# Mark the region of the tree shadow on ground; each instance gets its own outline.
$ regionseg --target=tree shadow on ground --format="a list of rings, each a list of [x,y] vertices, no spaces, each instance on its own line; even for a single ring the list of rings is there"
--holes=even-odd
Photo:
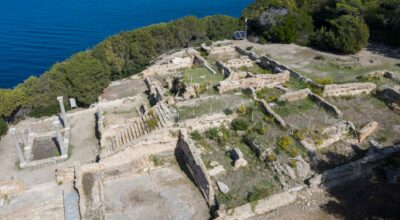
[[[400,219],[400,182],[394,183],[388,183],[383,171],[383,167],[385,162],[381,162],[376,166],[372,175],[359,178],[327,190],[328,194],[332,199],[328,202],[320,206],[322,210],[340,219]],[[400,165],[400,153],[389,158],[391,160],[397,161]]]
[[[375,54],[383,55],[384,56],[393,58],[400,59],[400,49],[398,48],[393,48],[380,44],[368,44],[366,48],[367,48],[367,50]]]

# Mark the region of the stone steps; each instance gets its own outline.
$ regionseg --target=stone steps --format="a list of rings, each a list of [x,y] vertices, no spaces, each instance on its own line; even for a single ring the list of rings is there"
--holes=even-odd
[[[153,131],[158,130],[171,125],[172,123],[170,119],[171,112],[165,104],[159,103],[153,107],[148,111],[140,118],[135,120],[130,121],[128,125],[124,128],[120,130],[120,132],[109,139],[110,146],[108,151],[116,151],[131,143],[140,138]],[[154,119],[152,118],[156,118],[157,124],[154,128],[150,128],[147,122]],[[151,110],[153,113],[149,114]]]

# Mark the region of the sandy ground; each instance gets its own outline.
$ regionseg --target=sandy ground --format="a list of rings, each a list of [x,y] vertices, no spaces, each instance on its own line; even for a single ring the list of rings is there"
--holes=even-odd
[[[171,166],[151,169],[146,172],[133,174],[112,180],[106,181],[104,184],[106,207],[106,219],[114,220],[121,219],[154,219],[161,220],[168,219],[183,220],[190,219],[197,220],[209,218],[208,207],[200,192],[196,187],[176,165]]]

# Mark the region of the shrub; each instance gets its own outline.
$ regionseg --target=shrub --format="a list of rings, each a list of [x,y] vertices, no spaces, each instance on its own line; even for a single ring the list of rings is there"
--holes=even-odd
[[[246,120],[242,118],[237,118],[239,119],[235,119],[231,124],[234,130],[242,131],[247,130],[247,129],[249,126],[249,122]]]
[[[266,157],[267,162],[273,162],[277,160],[277,157],[275,153],[273,152],[271,152],[267,157],[267,159]]]
[[[196,141],[198,141],[202,139],[202,135],[196,130],[191,133],[191,138]]]
[[[212,128],[208,129],[205,133],[207,138],[211,139],[209,140],[213,140],[217,141],[219,137],[218,132],[219,132],[217,128]]]
[[[272,194],[274,190],[274,186],[272,183],[268,182],[264,182],[254,187],[252,191],[248,193],[247,197],[247,201],[250,202],[256,202],[259,200],[263,199]]]
[[[317,83],[321,85],[328,85],[333,83],[333,80],[330,78],[319,78],[321,79],[317,79],[316,82]]]
[[[240,114],[245,114],[247,109],[245,105],[243,103],[242,106],[241,104],[237,110],[237,113]]]
[[[342,53],[351,54],[355,53],[365,47],[368,42],[369,34],[369,30],[367,26],[362,18],[358,18],[350,15],[343,15],[336,19],[329,21],[329,28],[322,27],[312,38],[313,44],[322,49],[331,50]]]
[[[265,134],[267,130],[264,125],[264,123],[257,123],[255,126],[255,128],[256,132],[260,134],[260,135],[264,135]]]
[[[0,119],[0,137],[6,134],[8,130],[8,126],[6,122],[1,118]]]
[[[289,146],[293,143],[292,139],[288,136],[284,136],[280,137],[277,141],[278,148],[279,147],[283,150],[287,152],[289,151]]]

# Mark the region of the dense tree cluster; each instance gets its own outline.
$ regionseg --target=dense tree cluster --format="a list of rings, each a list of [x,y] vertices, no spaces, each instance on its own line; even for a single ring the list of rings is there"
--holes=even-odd
[[[51,68],[39,77],[31,77],[12,90],[0,90],[0,131],[5,133],[7,125],[20,109],[28,110],[31,116],[41,116],[54,114],[59,112],[56,96],[75,97],[80,106],[87,106],[97,101],[98,97],[111,80],[119,79],[136,74],[148,66],[151,60],[170,50],[190,46],[196,46],[203,42],[231,38],[233,32],[243,28],[239,26],[239,20],[230,16],[216,15],[201,19],[191,16],[167,23],[158,24],[118,34],[108,38],[90,50],[78,53],[63,62],[54,64]]]
[[[322,49],[343,53],[353,53],[357,52],[367,44],[369,37],[373,40],[396,46],[400,46],[400,0],[256,0],[242,12],[242,19],[249,18],[249,29],[253,37],[260,42],[270,41],[275,42],[291,43],[293,42],[305,45],[312,45]]]

